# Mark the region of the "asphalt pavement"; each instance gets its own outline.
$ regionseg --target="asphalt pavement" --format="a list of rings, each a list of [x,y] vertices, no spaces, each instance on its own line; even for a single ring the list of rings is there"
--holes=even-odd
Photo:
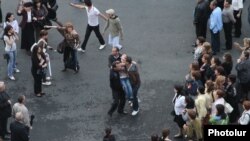
[[[53,75],[52,86],[44,86],[43,88],[47,95],[41,98],[35,97],[33,93],[33,79],[31,73],[31,57],[26,55],[25,51],[20,50],[20,41],[18,44],[18,58],[17,56],[18,67],[21,72],[15,75],[17,81],[9,81],[6,75],[6,62],[0,57],[0,80],[4,80],[7,85],[7,91],[11,96],[12,102],[16,102],[18,95],[24,94],[27,98],[27,106],[31,113],[36,115],[33,128],[31,132],[31,141],[97,141],[102,140],[105,127],[112,127],[113,131],[118,141],[149,141],[151,133],[156,133],[160,134],[163,128],[169,128],[171,131],[170,136],[171,140],[177,132],[177,125],[173,122],[173,118],[170,114],[172,107],[172,99],[174,95],[173,88],[174,83],[184,83],[184,76],[187,74],[189,65],[193,59],[191,46],[195,39],[194,28],[192,24],[193,12],[195,6],[196,0],[93,0],[94,5],[103,13],[110,8],[115,9],[116,13],[120,18],[124,29],[124,41],[120,42],[124,46],[121,52],[126,53],[139,63],[142,82],[142,86],[139,90],[140,106],[140,113],[135,117],[128,115],[122,116],[115,113],[111,119],[107,116],[107,112],[110,107],[112,101],[111,92],[109,85],[108,57],[111,51],[111,47],[107,46],[104,50],[98,50],[99,43],[93,32],[87,44],[86,54],[78,53],[78,57],[81,68],[79,74],[74,74],[73,71],[61,72],[63,66],[62,55],[52,51],[48,51],[51,57],[52,71]],[[58,19],[63,22],[71,21],[74,25],[82,40],[84,36],[87,23],[87,18],[86,11],[77,9],[69,6],[69,0],[57,0],[59,5],[58,14]],[[15,13],[17,5],[17,0],[2,0],[3,16],[9,11]],[[52,29],[49,32],[49,45],[55,48],[63,38],[56,30]],[[246,9],[244,9],[243,18],[243,37],[248,36],[249,38],[250,31],[246,16]],[[234,48],[231,52],[236,59],[239,53]],[[100,18],[100,28],[103,29],[105,22]],[[222,45],[224,48],[224,35],[222,32],[221,37]],[[131,110],[126,103],[126,110],[131,113]],[[4,46],[1,42],[1,53],[4,49]],[[249,0],[244,5],[250,5]],[[233,39],[237,41],[242,41],[242,39]],[[108,37],[106,33],[105,41]]]

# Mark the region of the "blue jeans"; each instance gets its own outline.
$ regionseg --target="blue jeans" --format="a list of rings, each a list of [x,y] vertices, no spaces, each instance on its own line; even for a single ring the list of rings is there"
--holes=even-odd
[[[220,52],[220,32],[218,31],[217,33],[213,33],[212,29],[211,32],[211,42],[213,54],[214,53]]]
[[[7,68],[7,72],[9,77],[12,76],[13,76],[14,70],[15,68],[16,70],[16,56],[17,52],[15,51],[9,51],[5,52],[8,53],[9,57]]]
[[[128,77],[124,78],[120,78],[120,79],[122,86],[127,98],[131,100],[133,99],[133,93],[131,85]]]

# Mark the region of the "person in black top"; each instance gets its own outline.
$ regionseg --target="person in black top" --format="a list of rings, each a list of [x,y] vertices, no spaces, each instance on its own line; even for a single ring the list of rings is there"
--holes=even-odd
[[[205,0],[198,0],[197,3],[196,7],[195,8],[194,15],[194,19],[193,24],[195,25],[196,29],[196,35],[197,37],[201,36],[205,38],[206,38],[207,27],[207,23],[209,16],[209,5],[207,1]]]
[[[126,112],[124,112],[124,107],[126,102],[125,95],[125,94],[122,87],[120,80],[120,78],[118,70],[116,67],[116,66],[121,60],[121,55],[118,48],[114,47],[113,49],[112,47],[112,52],[108,59],[108,66],[110,70],[110,85],[112,92],[113,102],[110,109],[109,108],[108,115],[111,116],[112,116],[113,112],[117,109],[118,106],[118,113],[122,114],[126,114]]]
[[[15,116],[15,121],[11,123],[10,127],[11,133],[11,141],[29,141],[29,128],[26,126],[21,122],[23,118],[23,114],[21,112],[17,112]]]
[[[7,130],[7,122],[9,117],[11,117],[11,111],[12,111],[11,107],[11,103],[9,95],[5,92],[5,86],[4,82],[0,81],[0,138],[5,139],[5,137],[9,132]]]
[[[103,139],[103,141],[116,141],[114,135],[111,134],[112,129],[110,128],[106,128],[105,130],[105,134],[106,134]]]
[[[47,67],[46,57],[42,50],[43,49],[39,46],[35,46],[33,49],[32,56],[32,66],[31,70],[34,80],[34,92],[37,97],[40,97],[46,93],[43,93],[42,91],[42,79],[45,74],[45,69],[43,69]]]
[[[223,57],[224,62],[222,64],[223,69],[224,67],[224,72],[225,76],[229,76],[227,75],[231,74],[232,68],[233,68],[233,64],[232,57],[230,53],[225,53]]]

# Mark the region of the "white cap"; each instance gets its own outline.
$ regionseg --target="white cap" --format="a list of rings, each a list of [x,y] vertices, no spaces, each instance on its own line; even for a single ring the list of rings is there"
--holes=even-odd
[[[111,15],[115,14],[115,13],[114,9],[110,9],[106,10],[107,15],[108,14],[112,14]]]

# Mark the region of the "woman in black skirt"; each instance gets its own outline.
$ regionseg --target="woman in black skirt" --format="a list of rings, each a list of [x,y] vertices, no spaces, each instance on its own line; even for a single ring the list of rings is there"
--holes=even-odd
[[[183,125],[186,123],[182,117],[182,115],[185,111],[186,105],[185,97],[183,91],[183,86],[179,85],[175,85],[174,88],[175,95],[172,102],[173,102],[174,106],[174,122],[176,122],[179,128],[179,133],[173,137],[178,138],[183,137]]]
[[[32,3],[28,2],[29,3],[25,3],[24,5],[19,7],[17,14],[18,16],[22,16],[22,20],[19,25],[21,28],[22,33],[21,34],[21,49],[26,49],[26,51],[30,53],[30,49],[32,45],[33,45],[35,41],[34,32],[34,28],[32,20],[33,16],[32,11]]]

